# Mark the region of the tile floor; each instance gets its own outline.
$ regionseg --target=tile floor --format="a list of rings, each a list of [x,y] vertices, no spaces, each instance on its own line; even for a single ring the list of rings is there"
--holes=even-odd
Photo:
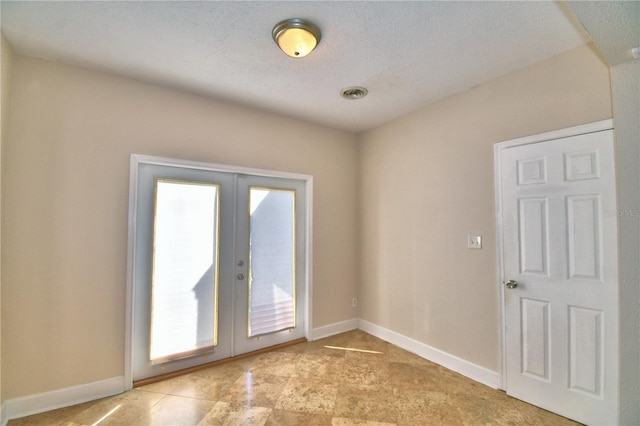
[[[577,425],[571,421],[507,396],[502,392],[489,388],[363,332],[357,330],[313,342],[305,343],[198,371],[190,374],[138,388],[120,395],[11,421],[7,426],[150,425],[184,426],[195,425],[434,425]],[[375,351],[381,353],[360,352],[326,348],[326,345]]]

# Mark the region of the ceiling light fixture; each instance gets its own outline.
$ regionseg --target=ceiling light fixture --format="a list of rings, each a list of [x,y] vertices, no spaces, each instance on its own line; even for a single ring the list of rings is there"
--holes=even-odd
[[[293,58],[300,58],[309,54],[317,45],[320,41],[321,33],[318,27],[314,24],[306,20],[298,18],[293,18],[282,21],[275,25],[272,31],[272,37],[284,53]]]

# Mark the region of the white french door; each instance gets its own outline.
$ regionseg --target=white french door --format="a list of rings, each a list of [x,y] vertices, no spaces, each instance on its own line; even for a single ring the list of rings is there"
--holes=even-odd
[[[132,159],[132,194],[130,198],[130,234],[130,267],[132,299],[131,332],[131,377],[135,381],[225,358],[305,337],[305,314],[307,281],[306,180],[217,170],[214,166],[146,157],[138,162],[135,155]]]
[[[612,130],[599,130],[571,136],[556,133],[544,136],[552,140],[510,144],[500,150],[496,165],[499,169],[500,226],[502,236],[503,300],[506,388],[507,394],[586,424],[616,424],[618,393],[618,324],[617,229]]]

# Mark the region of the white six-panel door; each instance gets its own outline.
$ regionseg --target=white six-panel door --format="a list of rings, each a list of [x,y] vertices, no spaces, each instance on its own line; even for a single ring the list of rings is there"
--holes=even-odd
[[[547,141],[513,146],[499,151],[502,250],[505,338],[506,389],[508,394],[559,414],[589,424],[616,424],[618,392],[618,333],[617,228],[612,129]]]

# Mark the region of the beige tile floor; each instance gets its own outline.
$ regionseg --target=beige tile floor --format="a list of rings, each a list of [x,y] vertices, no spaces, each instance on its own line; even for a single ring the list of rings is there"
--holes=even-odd
[[[303,343],[255,356],[212,367],[175,378],[138,388],[120,395],[11,421],[8,426],[56,425],[72,426],[85,425],[157,425],[178,426],[201,425],[508,425],[576,425],[571,421],[507,396],[503,392],[489,388],[365,333],[357,330],[313,342]],[[375,351],[380,353],[357,352],[326,348],[326,345]]]

